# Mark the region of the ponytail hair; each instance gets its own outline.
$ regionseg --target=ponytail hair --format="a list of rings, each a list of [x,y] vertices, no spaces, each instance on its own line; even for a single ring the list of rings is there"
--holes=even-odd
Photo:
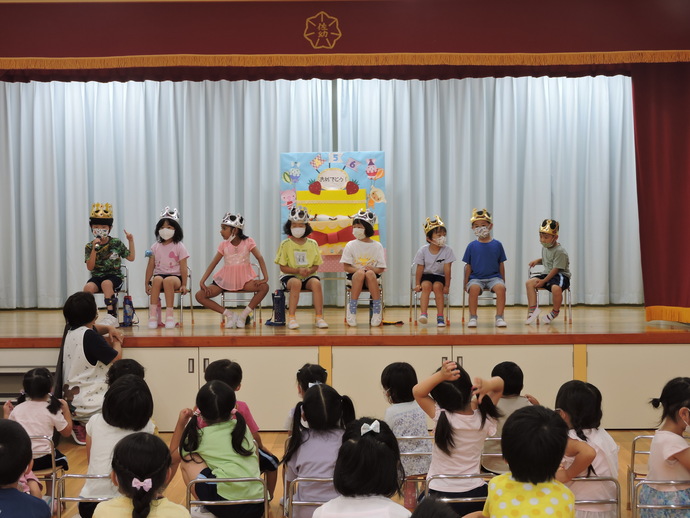
[[[328,374],[326,370],[320,365],[307,363],[298,370],[296,376],[297,382],[303,394],[310,388],[310,384],[321,384],[326,383]]]
[[[460,372],[460,377],[452,381],[447,380],[440,383],[430,391],[430,395],[442,410],[438,419],[435,432],[435,444],[447,455],[451,455],[451,449],[455,446],[453,436],[453,430],[445,412],[458,412],[466,409],[471,405],[472,397],[472,381],[470,376],[462,366],[456,366]],[[484,396],[478,406],[481,417],[480,429],[484,427],[487,417],[497,418],[502,415],[489,396]]]
[[[251,456],[254,452],[253,444],[249,442],[245,448],[247,440],[245,436],[247,427],[246,422],[242,415],[235,410],[237,401],[234,390],[223,381],[213,380],[201,387],[196,398],[196,405],[200,414],[208,425],[229,421],[234,417],[237,422],[231,433],[231,444],[234,451],[243,456]],[[180,444],[180,456],[187,462],[184,458],[183,452],[194,453],[199,447],[200,442],[198,418],[195,412],[183,432]]]
[[[662,422],[669,417],[672,421],[677,422],[677,415],[679,410],[684,407],[690,408],[690,378],[686,377],[678,377],[671,380],[665,385],[659,398],[650,399],[650,402],[654,408],[662,407],[662,414],[660,422]]]
[[[583,431],[587,429],[596,429],[600,427],[602,416],[602,396],[599,390],[594,385],[578,380],[573,380],[563,384],[560,388],[556,396],[555,407],[562,410],[568,414],[573,429],[578,437],[586,443],[587,439]]]
[[[337,429],[344,429],[346,425],[355,420],[355,410],[351,399],[347,396],[340,396],[338,392],[329,385],[319,384],[307,389],[304,395],[304,400],[296,405],[293,416],[293,432],[290,437],[282,463],[287,463],[297,451],[303,442],[307,440],[311,431],[327,431]],[[304,417],[310,428],[305,428],[301,423],[302,412],[304,412]]]
[[[151,510],[151,502],[161,494],[166,484],[171,463],[171,456],[167,446],[160,438],[146,432],[137,432],[126,436],[117,443],[113,451],[112,468],[117,478],[119,492],[132,500],[133,509],[131,518],[147,518]]]
[[[61,404],[58,398],[51,393],[53,382],[53,376],[47,368],[42,367],[29,370],[24,376],[23,381],[23,391],[17,400],[17,404],[24,403],[27,399],[36,400],[42,399],[49,395],[49,401],[47,407],[51,414],[56,414],[61,408]]]

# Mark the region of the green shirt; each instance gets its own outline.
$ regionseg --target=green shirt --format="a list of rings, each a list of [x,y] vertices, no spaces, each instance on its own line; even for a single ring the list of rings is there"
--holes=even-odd
[[[96,252],[96,260],[95,265],[92,271],[92,276],[96,277],[100,277],[108,275],[116,275],[122,279],[123,277],[121,270],[121,259],[126,258],[130,255],[130,251],[120,239],[111,237],[106,245],[101,245]],[[89,260],[93,245],[90,241],[85,247],[85,263]]]
[[[323,260],[317,242],[311,239],[307,238],[304,244],[300,245],[290,238],[286,238],[281,244],[279,248],[274,262],[282,266],[287,266],[291,268],[309,268],[313,266],[322,264]],[[303,279],[306,278],[294,273],[297,278]]]
[[[231,433],[236,425],[237,421],[233,419],[228,421],[210,425],[199,430],[200,438],[199,448],[194,452],[200,456],[212,471],[216,478],[235,478],[260,477],[259,464],[250,430],[246,429],[243,446],[255,453],[248,456],[242,456],[233,449],[231,443]],[[218,494],[227,500],[256,499],[263,497],[263,487],[257,482],[246,482],[248,483],[218,484]],[[183,457],[189,453],[183,451]]]
[[[543,248],[542,253],[542,263],[544,267],[544,273],[547,274],[554,268],[558,268],[560,273],[569,278],[572,277],[569,268],[569,257],[566,250],[559,244],[551,248]]]

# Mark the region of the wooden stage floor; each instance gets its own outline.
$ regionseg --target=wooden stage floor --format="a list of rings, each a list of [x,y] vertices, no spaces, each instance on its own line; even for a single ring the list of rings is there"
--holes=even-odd
[[[690,325],[668,322],[646,322],[643,306],[578,306],[573,309],[573,324],[566,323],[564,311],[551,325],[524,325],[526,310],[524,306],[508,307],[505,316],[508,328],[495,328],[493,307],[479,308],[479,326],[471,330],[461,323],[461,308],[452,308],[450,325],[444,328],[437,328],[434,323],[424,326],[411,323],[409,309],[405,307],[386,307],[384,321],[401,321],[403,325],[384,325],[375,329],[366,323],[367,308],[361,308],[358,315],[360,324],[353,329],[345,325],[343,308],[328,308],[324,315],[330,326],[327,330],[313,327],[313,311],[307,308],[298,311],[299,330],[289,330],[285,327],[272,327],[258,324],[241,329],[225,329],[221,327],[219,315],[207,309],[194,309],[194,325],[189,310],[185,309],[183,326],[173,329],[148,329],[147,324],[147,311],[143,309],[136,310],[142,324],[122,329],[129,346],[147,347],[194,346],[274,346],[283,344],[300,345],[418,345],[466,344],[579,343],[687,343],[690,338]],[[0,347],[57,347],[63,332],[64,321],[60,310],[2,310],[0,314]],[[270,315],[270,310],[263,309],[264,322]],[[433,308],[429,316],[435,320]]]

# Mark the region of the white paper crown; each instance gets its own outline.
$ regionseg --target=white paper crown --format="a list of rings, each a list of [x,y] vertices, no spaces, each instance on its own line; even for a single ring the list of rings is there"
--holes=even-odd
[[[177,221],[179,220],[179,214],[177,208],[176,208],[171,211],[169,207],[167,205],[164,210],[160,213],[159,219],[171,219]]]
[[[288,220],[292,222],[301,223],[307,223],[309,220],[309,216],[308,212],[306,208],[302,206],[296,206],[291,208],[289,212]]]
[[[360,220],[369,223],[372,227],[376,224],[377,220],[377,216],[373,211],[365,209],[360,209],[356,214],[352,216],[353,221]]]
[[[234,227],[242,230],[244,226],[244,218],[239,213],[235,214],[231,213],[232,212],[227,212],[223,218],[222,224]]]

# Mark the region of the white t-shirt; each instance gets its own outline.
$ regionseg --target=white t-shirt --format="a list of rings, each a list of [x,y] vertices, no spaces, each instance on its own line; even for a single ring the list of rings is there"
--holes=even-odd
[[[54,415],[47,409],[49,401],[38,401],[26,400],[25,402],[15,406],[8,419],[18,422],[26,431],[28,435],[48,436],[52,437],[54,429],[59,432],[65,429],[68,425],[60,408]],[[49,453],[49,446],[46,441],[36,440],[32,439],[32,450],[39,453],[34,455],[34,458],[40,457]]]
[[[586,443],[595,450],[596,456],[592,463],[594,469],[597,477],[618,477],[618,446],[609,434],[603,428],[599,429],[586,429],[582,431],[587,438]],[[567,485],[574,494],[577,500],[596,500],[616,498],[616,490],[613,483],[597,482],[573,482]],[[598,512],[615,511],[615,506],[576,504],[576,510]],[[563,464],[566,469],[573,463],[573,458],[565,457]],[[569,430],[569,438],[581,441],[574,430]],[[577,475],[584,478],[587,474],[587,470]]]
[[[343,496],[339,496],[316,509],[313,515],[314,518],[405,518],[411,517],[411,512],[406,509],[402,506],[383,496],[347,497]]]
[[[480,473],[481,454],[486,437],[496,433],[497,425],[495,418],[487,417],[482,427],[481,422],[481,412],[475,409],[471,415],[442,411],[437,404],[435,408],[434,423],[438,422],[441,412],[445,412],[452,429],[454,445],[450,450],[450,456],[439,449],[435,442],[432,453],[432,459],[427,478],[433,475],[451,475],[474,474]],[[486,484],[482,479],[452,480],[432,480],[430,485],[431,489],[444,492],[466,492]]]
[[[429,436],[429,439],[411,440],[406,440],[399,442],[401,453],[432,453],[432,441],[427,429],[427,416],[416,401],[401,403],[393,404],[386,409],[384,419],[391,429],[396,437],[405,436]],[[401,455],[401,460],[406,476],[424,474],[428,472],[431,459],[431,455]]]
[[[112,456],[115,445],[123,438],[136,432],[114,427],[105,422],[102,414],[95,414],[87,423],[86,430],[91,439],[91,446],[87,473],[92,475],[109,474],[112,470]],[[106,497],[113,498],[119,495],[118,490],[109,477],[105,479],[86,479],[81,493],[82,497]],[[153,434],[155,424],[150,420],[141,431]]]
[[[690,447],[686,439],[672,432],[657,430],[651,444],[648,465],[649,470],[646,478],[649,480],[690,480],[690,472],[679,461],[672,457],[685,450]],[[678,487],[654,485],[653,488],[660,491],[678,491]]]
[[[386,268],[385,254],[383,247],[380,242],[376,241],[367,242],[360,240],[352,240],[347,243],[343,251],[340,262],[349,264],[355,267],[362,267],[366,266],[380,268]]]

